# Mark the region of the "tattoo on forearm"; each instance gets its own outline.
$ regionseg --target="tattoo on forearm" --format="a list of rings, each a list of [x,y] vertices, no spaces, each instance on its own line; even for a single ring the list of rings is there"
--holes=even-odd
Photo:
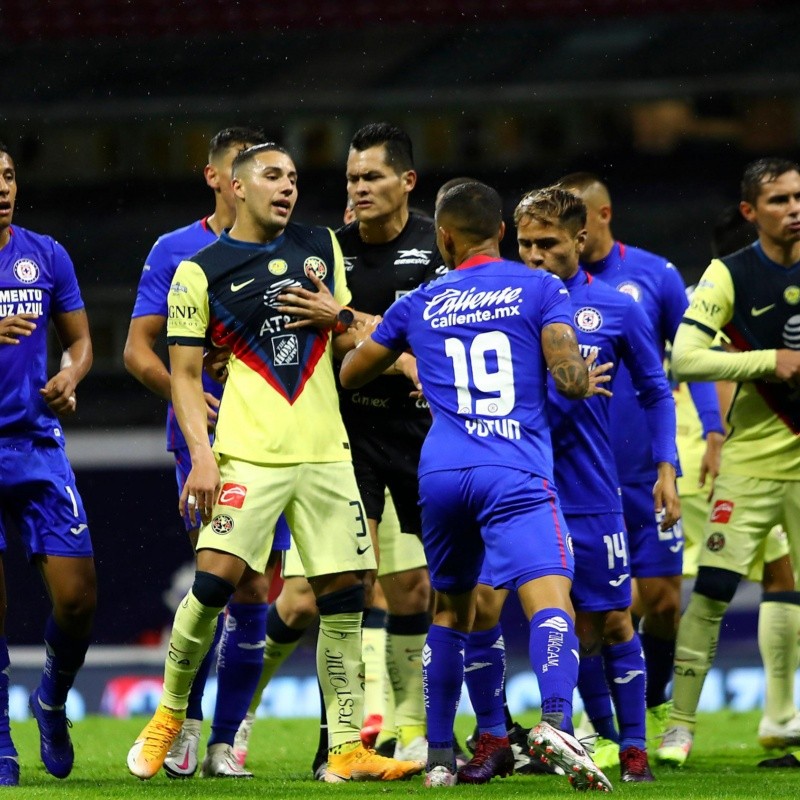
[[[546,327],[542,343],[547,362],[558,391],[565,396],[571,398],[580,398],[585,396],[589,387],[588,371],[578,349],[574,333],[568,326],[556,324]]]

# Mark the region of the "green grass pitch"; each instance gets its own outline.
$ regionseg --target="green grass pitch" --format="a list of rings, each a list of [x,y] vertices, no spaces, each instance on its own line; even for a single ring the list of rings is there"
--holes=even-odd
[[[258,720],[254,728],[248,765],[257,776],[252,780],[169,780],[161,773],[149,782],[141,782],[128,774],[125,764],[126,753],[143,724],[144,718],[125,720],[91,717],[73,726],[72,735],[76,752],[75,768],[68,779],[59,781],[46,774],[38,756],[38,735],[34,722],[12,724],[12,732],[20,754],[21,787],[2,790],[15,800],[34,798],[80,798],[84,800],[105,800],[109,798],[150,799],[219,798],[282,798],[302,800],[336,797],[403,797],[435,794],[486,800],[528,797],[540,799],[567,798],[576,794],[562,776],[516,776],[506,779],[496,779],[488,785],[425,789],[419,776],[407,782],[326,785],[311,781],[310,764],[317,738],[313,720]],[[800,770],[758,770],[756,764],[765,755],[756,742],[757,713],[722,712],[701,715],[694,751],[683,771],[654,767],[657,781],[652,784],[621,784],[615,771],[610,773],[616,796],[692,800],[794,798],[800,793]],[[473,720],[459,716],[457,729],[462,742]],[[536,714],[530,713],[522,719],[532,725]]]

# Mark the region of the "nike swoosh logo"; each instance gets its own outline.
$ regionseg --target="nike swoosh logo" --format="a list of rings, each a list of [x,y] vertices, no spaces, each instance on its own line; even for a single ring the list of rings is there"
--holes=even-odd
[[[759,308],[751,307],[751,317],[757,317],[775,308],[776,304],[775,303]]]
[[[253,278],[238,284],[236,283],[231,283],[231,292],[235,293],[239,291],[251,283],[256,279]]]
[[[362,555],[368,551],[371,547],[371,545],[367,545],[369,546],[363,547],[365,548],[357,547],[357,553],[358,555]]]
[[[190,764],[190,753],[189,749],[187,749],[183,762],[178,765],[178,769],[184,771],[188,771]]]
[[[77,536],[81,534],[87,527],[87,525],[85,524],[81,524],[77,527],[71,527],[70,529],[71,533]]]

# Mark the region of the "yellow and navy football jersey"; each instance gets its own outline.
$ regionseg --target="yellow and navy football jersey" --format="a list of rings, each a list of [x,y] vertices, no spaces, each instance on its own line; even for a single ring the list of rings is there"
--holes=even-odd
[[[738,350],[747,351],[782,348],[799,349],[800,343],[800,264],[785,268],[771,261],[757,242],[722,260],[713,260],[698,285],[683,320],[713,335],[722,330]],[[730,433],[723,450],[723,468],[729,473],[774,480],[800,480],[800,391],[784,383],[759,380],[739,383],[728,416]]]
[[[265,245],[235,240],[224,232],[220,239],[178,266],[169,293],[168,344],[176,345],[228,347],[232,353],[216,431],[215,452],[257,463],[277,464],[350,460],[349,444],[341,418],[333,372],[331,334],[310,326],[292,330],[285,327],[293,319],[277,310],[279,296],[287,287],[299,285],[314,292],[310,273],[321,279],[342,306],[350,302],[341,251],[330,229],[290,224],[280,237]]]

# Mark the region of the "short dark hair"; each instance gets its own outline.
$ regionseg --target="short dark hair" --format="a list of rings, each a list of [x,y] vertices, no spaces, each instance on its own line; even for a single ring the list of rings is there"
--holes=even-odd
[[[518,226],[523,218],[527,216],[541,223],[550,224],[555,220],[562,226],[568,229],[573,235],[585,227],[587,215],[586,205],[580,198],[571,192],[559,186],[552,186],[528,192],[521,200],[514,211],[514,223]]]
[[[354,134],[350,143],[350,149],[361,152],[372,147],[383,145],[385,150],[385,161],[397,174],[414,169],[413,148],[411,140],[407,133],[398,127],[386,122],[366,124]]]
[[[450,179],[441,185],[437,191],[436,198],[439,199],[451,188],[467,183],[479,182],[475,179],[470,177],[456,177],[451,179]]]
[[[591,186],[598,184],[607,190],[606,186],[599,176],[594,173],[586,171],[577,171],[561,177],[554,185],[558,188],[583,192]]]
[[[722,258],[735,252],[753,243],[757,237],[757,232],[753,224],[746,220],[742,215],[738,205],[726,208],[719,217],[713,227],[711,249],[713,258]]]
[[[497,236],[502,222],[502,200],[496,189],[477,181],[472,181],[456,185],[444,192],[436,207],[436,220],[445,215],[453,219],[456,228],[464,234],[476,240],[485,240]]]
[[[277,151],[291,157],[288,151],[281,146],[273,142],[264,142],[246,148],[237,153],[232,163],[231,170],[232,176],[235,176],[238,170],[245,164],[251,161],[257,155],[263,152]]]
[[[9,150],[5,142],[1,140],[0,141],[0,153],[5,153],[5,154],[10,156],[11,155]]]
[[[773,157],[759,159],[748,164],[744,171],[741,183],[741,199],[755,206],[764,184],[772,182],[785,173],[792,171],[800,171],[798,164],[788,159]]]
[[[251,146],[266,142],[266,135],[261,129],[257,129],[245,127],[230,127],[221,130],[214,135],[210,141],[209,145],[208,156],[210,162],[214,157],[223,153],[234,144]]]

